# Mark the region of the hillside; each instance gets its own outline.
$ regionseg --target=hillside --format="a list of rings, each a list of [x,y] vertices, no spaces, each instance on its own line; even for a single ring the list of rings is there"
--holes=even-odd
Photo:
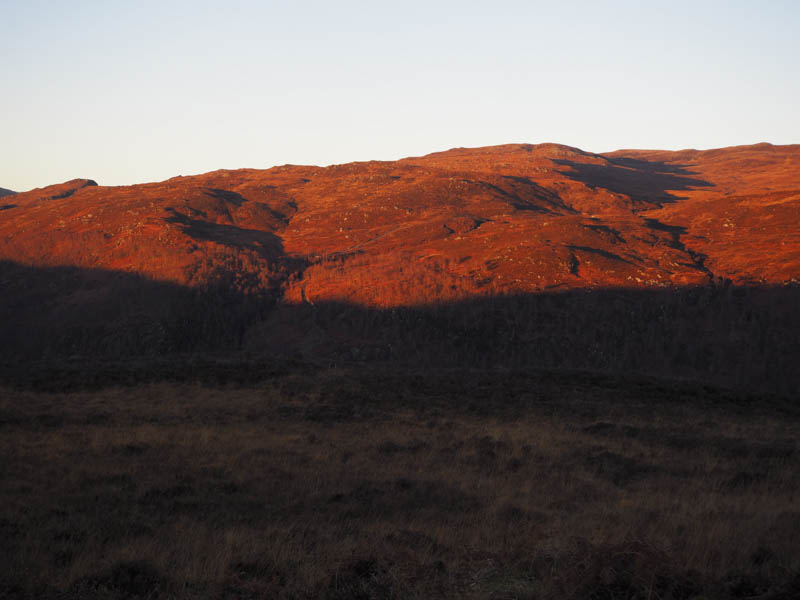
[[[501,314],[518,312],[519,303],[551,315],[569,305],[569,318],[553,336],[591,335],[592,339],[555,354],[568,355],[613,342],[600,330],[622,319],[644,319],[634,337],[647,347],[640,329],[690,345],[698,329],[727,344],[776,331],[789,337],[796,324],[789,315],[800,276],[800,147],[762,144],[705,151],[626,150],[600,155],[557,144],[515,145],[454,150],[391,162],[368,162],[322,167],[287,165],[264,170],[221,171],[134,186],[104,187],[84,178],[15,195],[0,216],[0,302],[6,339],[15,339],[32,356],[109,352],[117,354],[232,348],[322,355],[363,355],[364,349],[391,358],[397,323],[382,331],[364,323],[389,320],[395,309],[431,310],[451,306],[450,330],[468,314],[500,313],[489,300],[505,298]],[[683,307],[696,289],[726,289],[762,291],[726,297],[732,308],[712,318],[695,307],[690,318]],[[511,341],[523,355],[543,329],[516,313]],[[791,365],[796,348],[787,337],[773,352]],[[605,324],[582,312],[584,306],[597,307]],[[672,306],[669,321],[656,327],[652,320]],[[527,341],[518,339],[521,325],[532,329]]]
[[[800,206],[800,146],[757,145],[702,152],[619,151],[603,157],[560,145],[544,144],[454,150],[395,162],[356,163],[325,168],[288,166],[264,170],[223,171],[128,187],[103,187],[90,180],[77,180],[16,195],[15,204],[0,223],[0,257],[30,265],[47,266],[64,265],[135,272],[182,285],[202,284],[220,269],[236,269],[251,287],[278,289],[289,300],[300,301],[303,291],[309,300],[345,300],[371,306],[411,305],[490,292],[533,292],[547,289],[622,286],[629,288],[701,284],[720,277],[736,283],[784,283],[800,277],[800,234],[796,227]]]

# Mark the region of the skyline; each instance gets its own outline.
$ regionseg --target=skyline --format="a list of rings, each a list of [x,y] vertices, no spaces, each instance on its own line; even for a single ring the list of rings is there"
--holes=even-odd
[[[600,153],[623,148],[702,149],[758,143],[788,144],[800,142],[800,121],[794,105],[800,96],[800,78],[796,77],[800,45],[794,34],[800,24],[800,8],[787,1],[755,6],[739,2],[674,3],[667,8],[644,7],[628,1],[597,6],[583,1],[556,8],[537,3],[503,2],[489,10],[474,3],[406,4],[402,11],[353,2],[335,6],[312,2],[301,7],[284,3],[162,3],[84,2],[61,6],[11,0],[0,4],[0,18],[10,25],[0,45],[7,88],[0,97],[0,127],[5,137],[0,154],[0,187],[23,191],[79,177],[92,178],[102,185],[134,184],[226,168],[265,168],[284,163],[326,165],[365,160],[391,160],[459,147],[554,142]]]

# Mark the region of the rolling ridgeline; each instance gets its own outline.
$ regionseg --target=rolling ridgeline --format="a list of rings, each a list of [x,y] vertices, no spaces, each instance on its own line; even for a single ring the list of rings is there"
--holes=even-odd
[[[620,151],[599,156],[566,146],[543,144],[453,150],[399,161],[354,163],[323,168],[287,165],[266,170],[222,171],[127,187],[104,187],[83,179],[4,197],[0,212],[0,355],[7,367],[30,361],[159,359],[195,355],[223,357],[299,358],[320,365],[387,364],[415,367],[560,368],[687,378],[744,389],[792,393],[800,383],[800,146],[754,145],[707,151]]]

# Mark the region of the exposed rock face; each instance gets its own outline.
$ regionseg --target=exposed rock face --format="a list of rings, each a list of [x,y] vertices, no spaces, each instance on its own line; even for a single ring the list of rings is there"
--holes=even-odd
[[[601,156],[556,144],[520,145],[452,150],[393,162],[354,163],[323,168],[286,165],[266,170],[221,171],[128,187],[103,187],[90,180],[80,179],[15,195],[0,218],[0,257],[33,266],[72,266],[136,272],[161,281],[196,287],[229,272],[241,290],[268,290],[290,302],[340,300],[378,307],[422,304],[489,294],[597,287],[643,288],[694,285],[722,278],[738,283],[783,283],[800,279],[800,146],[755,145],[707,151],[620,151]]]

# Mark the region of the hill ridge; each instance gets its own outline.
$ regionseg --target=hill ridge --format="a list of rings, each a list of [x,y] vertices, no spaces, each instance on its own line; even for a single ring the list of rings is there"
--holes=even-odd
[[[454,149],[393,161],[363,161],[325,167],[286,165],[263,169],[226,169],[131,186],[99,186],[91,179],[77,179],[14,195],[0,222],[0,258],[42,266],[66,265],[116,269],[188,286],[203,285],[226,272],[236,273],[241,288],[271,292],[289,302],[303,302],[303,297],[380,306],[410,305],[503,293],[530,293],[547,289],[665,287],[702,284],[719,279],[741,284],[782,284],[800,280],[800,239],[795,226],[800,205],[800,146],[750,145],[703,151],[622,150],[598,155],[554,142]]]

